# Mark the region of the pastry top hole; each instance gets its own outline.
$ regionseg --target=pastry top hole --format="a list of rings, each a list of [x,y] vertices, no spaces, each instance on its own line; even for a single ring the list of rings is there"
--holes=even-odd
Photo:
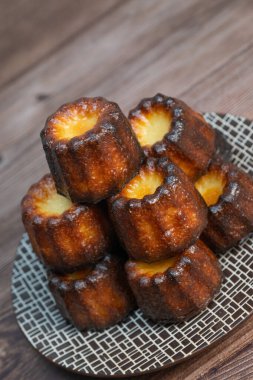
[[[140,262],[142,261],[135,262],[135,267],[139,274],[142,275],[149,275],[151,276],[159,273],[163,273],[168,269],[174,267],[175,264],[179,256],[175,256],[170,258],[156,262],[150,263]]]
[[[145,197],[143,196],[154,194],[157,188],[162,185],[164,179],[162,174],[158,171],[150,170],[147,168],[142,168],[137,176],[134,177],[124,188],[121,193],[122,196],[129,199],[141,199]]]
[[[93,268],[93,266],[91,265],[83,269],[72,273],[68,273],[63,275],[60,275],[61,278],[67,281],[74,281],[83,280],[92,272]]]
[[[172,118],[170,112],[161,106],[157,106],[150,109],[141,111],[138,115],[136,115],[130,119],[131,124],[139,142],[141,146],[151,146],[157,142],[161,141],[165,135],[170,131],[171,127]]]
[[[72,202],[68,199],[61,195],[56,193],[50,195],[46,198],[42,199],[37,202],[37,206],[40,211],[44,214],[47,215],[60,215],[72,207]]]
[[[223,193],[224,189],[226,185],[226,177],[225,173],[218,171],[214,170],[216,171],[211,171],[206,174],[199,179],[195,184],[196,188],[203,198],[208,207],[216,204]]]
[[[50,216],[58,216],[60,215],[72,207],[73,205],[72,201],[65,197],[57,193],[55,186],[52,179],[45,181],[43,181],[41,185],[34,195],[33,194],[35,201],[35,205],[39,213],[43,215]]]
[[[74,137],[77,137],[84,134],[93,128],[96,124],[99,116],[98,112],[90,109],[84,109],[81,107],[73,104],[67,107],[64,111],[60,111],[54,115],[50,122],[53,127],[53,132],[56,138],[60,140],[60,139],[69,140]]]

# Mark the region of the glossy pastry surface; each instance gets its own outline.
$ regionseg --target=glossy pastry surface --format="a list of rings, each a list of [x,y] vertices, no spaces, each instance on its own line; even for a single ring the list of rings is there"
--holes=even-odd
[[[207,168],[215,151],[215,141],[216,139],[215,132],[212,128],[205,120],[202,115],[194,111],[181,100],[160,94],[157,94],[155,97],[143,99],[129,114],[129,120],[146,156],[157,157],[167,157],[181,168],[190,178],[195,179],[199,177]]]
[[[108,327],[117,323],[124,319],[135,307],[135,301],[128,284],[124,270],[123,262],[114,256],[107,254],[103,259],[96,264],[94,264],[81,271],[75,273],[64,275],[59,275],[52,272],[49,273],[49,287],[63,316],[69,320],[80,330],[91,328],[102,329]]]
[[[200,312],[208,305],[219,290],[222,279],[222,274],[218,260],[210,250],[204,243],[199,240],[183,252],[172,258],[157,262],[148,264],[143,262],[130,260],[126,263],[126,267],[129,283],[136,298],[138,305],[145,315],[154,321],[163,322],[176,322],[186,320]]]
[[[117,104],[100,97],[95,98],[82,98],[72,103],[66,104],[61,107],[52,115],[48,118],[45,126],[41,133],[42,142],[50,170],[54,178],[58,192],[62,194],[76,202],[96,203],[118,192],[137,172],[142,160],[142,151],[129,123]]]
[[[131,180],[123,189],[120,193],[113,197],[109,201],[109,207],[112,219],[119,237],[129,255],[135,259],[150,262],[168,258],[188,247],[196,241],[206,225],[206,220],[207,209],[203,201],[187,176],[177,167],[166,159],[157,160],[153,158],[149,158],[143,165],[138,175]]]
[[[253,179],[249,174],[245,173],[233,164],[225,162],[219,157],[210,166],[208,172],[195,183],[195,186],[202,196],[208,206],[208,224],[202,235],[203,239],[213,250],[222,252],[227,250],[248,234],[253,231]]]
[[[113,247],[114,233],[105,209],[100,205],[82,205],[73,203],[68,199],[57,193],[52,176],[48,174],[30,188],[21,203],[22,219],[34,250],[43,262],[48,266],[59,272],[68,272],[80,267],[82,267],[88,263],[93,263],[99,260],[107,251]]]

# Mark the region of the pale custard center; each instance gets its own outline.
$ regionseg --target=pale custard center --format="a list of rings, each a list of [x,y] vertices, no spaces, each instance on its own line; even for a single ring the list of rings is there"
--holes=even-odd
[[[96,125],[98,118],[98,114],[89,112],[85,113],[79,113],[77,110],[69,112],[69,114],[59,116],[55,121],[54,127],[57,138],[62,139],[66,139],[68,140],[74,137],[79,136],[92,129]]]
[[[70,200],[63,196],[55,192],[47,195],[44,199],[40,200],[37,201],[37,206],[40,211],[44,214],[49,215],[60,215],[67,210],[72,207],[72,203]]]
[[[175,256],[170,258],[156,262],[152,263],[138,262],[136,262],[136,269],[140,275],[153,275],[159,273],[163,273],[168,269],[174,266],[177,259],[177,256]]]
[[[163,181],[163,176],[158,172],[153,171],[141,170],[140,173],[129,182],[122,191],[122,196],[131,199],[141,199],[145,196],[147,195],[154,194],[157,188],[162,185]]]
[[[93,268],[93,266],[91,265],[79,271],[62,275],[62,276],[65,280],[72,281],[76,281],[84,279],[92,272]]]
[[[145,114],[141,114],[138,118],[134,118],[131,122],[135,133],[141,146],[150,146],[157,142],[162,140],[165,134],[169,132],[171,128],[171,123],[172,119],[170,114],[164,110],[153,110],[153,109]]]
[[[225,176],[221,173],[215,172],[209,172],[200,178],[195,184],[195,186],[198,191],[204,199],[207,206],[211,206],[217,203],[220,196],[223,194],[224,188],[226,184],[226,180]]]

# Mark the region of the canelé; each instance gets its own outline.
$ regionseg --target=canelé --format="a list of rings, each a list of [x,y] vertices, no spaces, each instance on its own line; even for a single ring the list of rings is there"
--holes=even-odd
[[[96,98],[82,98],[72,103],[66,104],[61,107],[52,115],[48,118],[45,126],[41,133],[42,142],[51,173],[55,181],[58,192],[76,202],[96,203],[118,192],[137,172],[141,163],[143,153],[128,121],[116,103],[110,102],[100,96]]]
[[[133,258],[149,262],[160,260],[175,255],[175,253],[180,252],[196,241],[206,225],[207,221],[207,209],[203,201],[188,177],[174,164],[165,159],[160,159],[148,158],[141,168],[139,174],[135,177],[123,188],[121,192],[109,200],[109,210],[117,232],[120,239],[129,255]]]
[[[113,245],[113,230],[110,222],[105,210],[99,205],[85,205],[75,204],[65,197],[57,193],[52,176],[48,174],[43,177],[39,182],[31,186],[21,203],[22,219],[34,250],[43,262],[48,266],[59,272],[72,271],[77,268],[82,267],[88,263],[93,263],[99,260]]]
[[[202,196],[208,207],[208,223],[203,233],[202,238],[214,251],[221,252],[225,251],[237,243],[241,239],[248,234],[253,231],[253,180],[251,176],[242,171],[232,163],[226,163],[219,158],[210,165],[209,171],[194,184],[196,188]]]
[[[74,324],[80,330],[91,328],[102,329],[118,323],[123,319],[132,311],[135,306],[135,300],[127,282],[123,262],[108,253],[103,259],[96,264],[91,265],[80,271],[69,274],[60,275],[52,272],[49,273],[49,287],[63,316]]]
[[[202,115],[196,112],[179,99],[166,96],[158,93],[155,97],[143,99],[129,114],[129,120],[137,137],[139,142],[143,149],[146,156],[159,157],[167,157],[181,168],[187,175],[193,179],[197,179],[207,168],[215,151],[215,132],[209,124],[205,120]]]
[[[139,261],[129,260],[126,264],[126,269],[129,283],[137,301],[137,304],[146,316],[154,321],[165,322],[172,322],[183,321],[195,315],[205,308],[219,290],[222,279],[222,273],[217,258],[204,243],[199,240],[182,253],[174,257],[161,261],[153,263],[147,263]]]

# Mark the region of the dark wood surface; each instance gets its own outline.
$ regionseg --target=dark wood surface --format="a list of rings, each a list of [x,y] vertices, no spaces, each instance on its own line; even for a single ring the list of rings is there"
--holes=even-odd
[[[160,92],[181,98],[200,111],[214,111],[236,113],[253,119],[253,0],[214,0],[210,1],[194,0],[130,0],[126,1],[110,0],[0,0],[0,169],[1,173],[0,190],[1,201],[0,216],[0,379],[76,379],[80,378],[50,364],[33,350],[20,331],[16,323],[11,304],[10,283],[11,269],[16,247],[23,230],[19,213],[19,205],[21,198],[31,184],[48,171],[39,139],[39,133],[47,116],[63,103],[84,95],[88,96],[101,95],[118,102],[125,113],[142,98]],[[203,353],[170,369],[142,378],[155,380],[190,379],[253,379],[253,316],[229,336]]]

